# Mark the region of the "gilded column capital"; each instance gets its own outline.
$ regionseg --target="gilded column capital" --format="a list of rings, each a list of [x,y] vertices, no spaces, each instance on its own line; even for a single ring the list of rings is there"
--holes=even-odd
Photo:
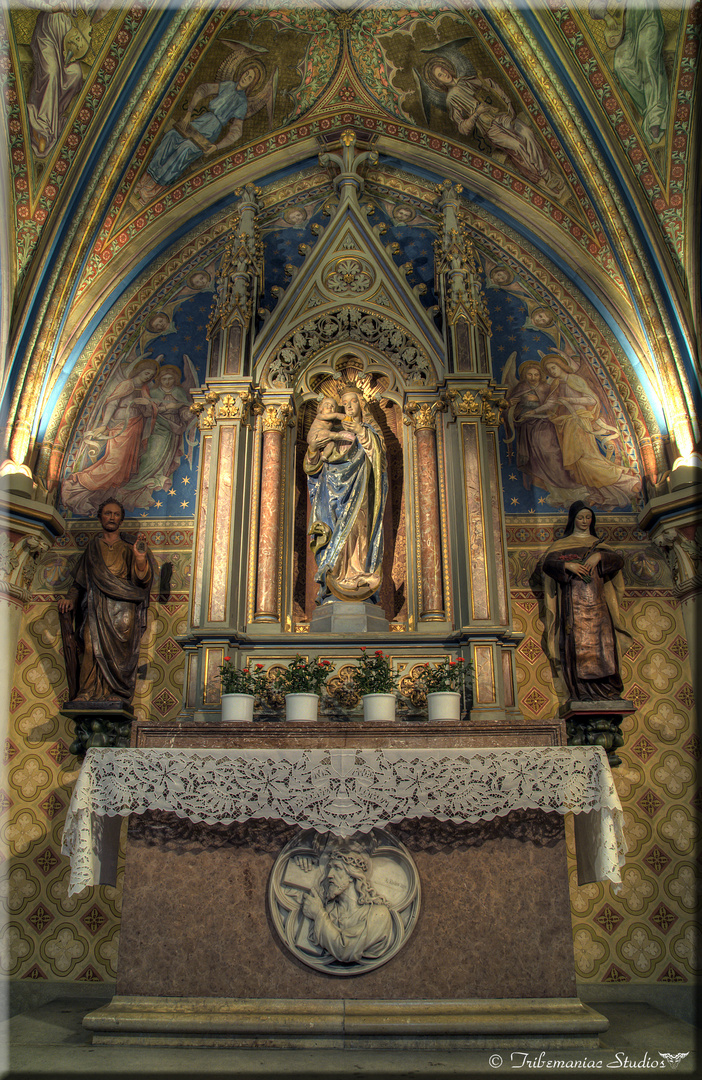
[[[409,401],[405,407],[405,413],[404,424],[413,427],[415,433],[421,430],[436,431],[436,416],[437,412],[445,410],[447,406],[443,400],[439,399],[432,402]]]
[[[282,432],[289,423],[293,412],[292,407],[288,404],[284,404],[280,406],[270,405],[264,408],[262,420],[262,427],[264,432],[273,431],[278,431]]]
[[[448,396],[452,413],[455,417],[466,416],[479,418],[488,426],[497,426],[500,422],[500,413],[509,406],[501,394],[487,388],[479,388],[475,393],[466,389],[461,396],[461,391],[449,391]]]

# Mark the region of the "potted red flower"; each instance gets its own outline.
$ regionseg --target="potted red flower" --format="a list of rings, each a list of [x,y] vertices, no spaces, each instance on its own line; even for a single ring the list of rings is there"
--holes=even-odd
[[[229,656],[226,656],[220,668],[220,674],[222,697],[222,720],[226,722],[244,722],[253,720],[255,698],[263,696],[267,681],[263,669],[263,664],[256,664],[253,670],[249,667],[238,668]]]

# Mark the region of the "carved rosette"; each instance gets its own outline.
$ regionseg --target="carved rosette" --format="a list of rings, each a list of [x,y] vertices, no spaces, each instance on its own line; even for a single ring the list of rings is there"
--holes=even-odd
[[[361,975],[387,963],[401,951],[415,927],[420,907],[420,884],[417,869],[407,849],[386,830],[374,830],[370,835],[358,834],[348,839],[310,831],[298,833],[282,850],[272,870],[269,885],[269,905],[274,928],[286,948],[306,966],[333,976]]]
[[[367,261],[355,256],[347,256],[337,260],[327,271],[323,280],[323,285],[328,291],[338,295],[358,295],[369,291],[374,285],[376,278],[374,270]]]

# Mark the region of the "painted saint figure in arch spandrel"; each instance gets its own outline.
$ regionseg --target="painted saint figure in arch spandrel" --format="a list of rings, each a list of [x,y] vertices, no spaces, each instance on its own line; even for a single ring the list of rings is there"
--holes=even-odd
[[[209,157],[237,143],[242,137],[244,120],[266,108],[271,128],[277,88],[278,68],[269,71],[259,54],[268,52],[264,48],[223,41],[232,54],[219,66],[216,81],[200,83],[192,94],[184,116],[167,131],[158,145],[137,187],[137,193],[143,202],[147,202],[178,180],[185,169],[203,157]]]
[[[509,94],[493,79],[483,75],[463,52],[463,48],[472,38],[461,38],[450,43],[421,50],[429,55],[421,70],[415,69],[415,77],[419,86],[422,107],[427,125],[431,122],[431,107],[447,112],[456,130],[464,137],[476,137],[481,148],[492,154],[502,152],[508,164],[532,184],[542,184],[557,198],[566,192],[566,185],[558,173],[525,114],[517,114]]]

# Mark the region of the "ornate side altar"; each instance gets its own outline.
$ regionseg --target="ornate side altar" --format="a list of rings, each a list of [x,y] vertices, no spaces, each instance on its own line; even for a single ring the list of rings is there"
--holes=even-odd
[[[395,259],[397,243],[384,241],[386,223],[370,224],[361,167],[377,162],[376,150],[356,147],[357,133],[345,129],[337,152],[319,155],[332,187],[314,250],[269,311],[265,301],[264,202],[253,182],[242,187],[219,271],[204,381],[192,391],[201,437],[189,617],[178,640],[185,653],[183,709],[174,724],[138,723],[131,747],[88,754],[63,837],[79,886],[111,878],[119,821],[129,816],[117,993],[111,1004],[84,1019],[97,1041],[260,1046],[593,1046],[608,1023],[576,998],[564,816],[573,812],[581,880],[618,879],[624,849],[621,812],[605,756],[596,746],[566,750],[562,720],[526,721],[519,709],[518,633],[511,608],[498,434],[507,388],[494,380],[483,272],[468,231],[460,188],[445,180],[434,204],[436,305],[426,305]],[[275,689],[280,669],[316,662],[330,670],[320,720],[307,724],[275,722],[261,709],[253,724],[223,724],[220,711],[224,664]],[[425,723],[422,671],[443,665],[471,672],[470,722]],[[359,694],[397,690],[404,703],[395,723],[360,723]],[[363,688],[357,674],[359,646],[387,662],[387,685]],[[606,557],[588,538],[581,580]],[[609,657],[597,693],[618,689]]]
[[[110,1005],[85,1017],[95,1040],[222,1045],[409,1046],[593,1045],[608,1022],[578,1002],[575,983],[565,858],[564,814],[574,813],[580,880],[618,879],[624,851],[621,811],[603,750],[521,747],[492,749],[405,747],[364,748],[333,745],[313,748],[115,749],[90,751],[74,794],[64,836],[64,850],[72,860],[72,890],[112,875],[114,862],[104,856],[123,816],[130,816],[117,994]],[[361,931],[349,932],[340,916],[328,917],[334,896],[351,878],[368,893]]]

